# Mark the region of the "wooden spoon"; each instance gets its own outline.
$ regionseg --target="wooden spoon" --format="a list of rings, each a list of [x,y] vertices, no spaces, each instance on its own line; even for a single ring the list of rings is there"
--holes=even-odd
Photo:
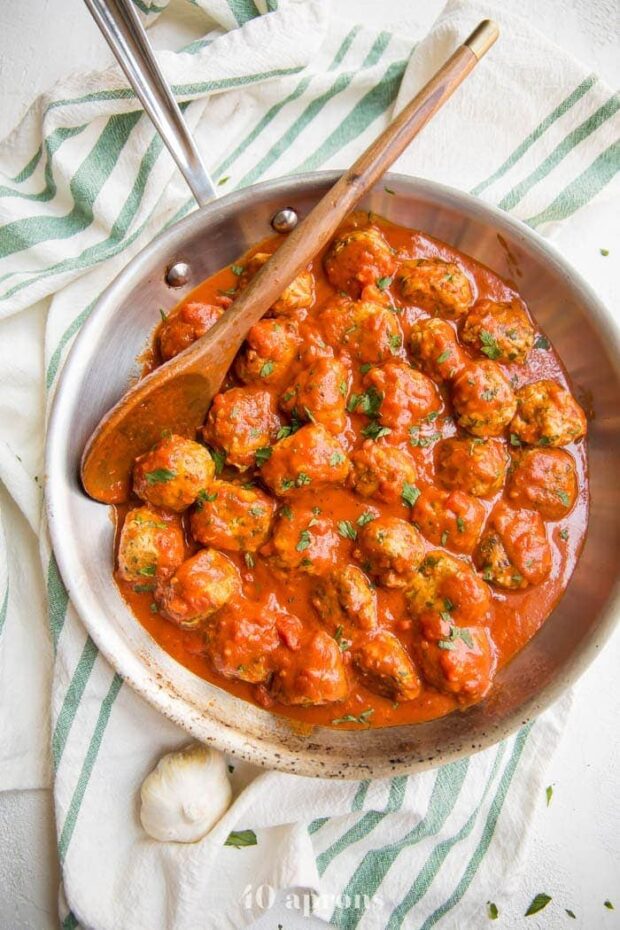
[[[88,442],[82,458],[81,475],[84,488],[91,497],[108,504],[126,500],[130,491],[130,477],[135,458],[158,442],[164,430],[193,437],[204,421],[207,411],[248,331],[265,313],[290,283],[328,242],[346,216],[402,153],[410,142],[452,94],[496,40],[499,30],[494,22],[485,19],[416,96],[357,160],[288,237],[209,332],[184,351],[152,372],[130,389],[101,421]]]

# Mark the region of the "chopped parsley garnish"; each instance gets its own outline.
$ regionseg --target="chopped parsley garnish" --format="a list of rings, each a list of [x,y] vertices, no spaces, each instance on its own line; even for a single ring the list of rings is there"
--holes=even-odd
[[[303,410],[306,415],[307,419],[311,422],[316,424],[316,419],[314,415],[310,409],[306,406],[303,406]]]
[[[560,538],[564,541],[567,541],[569,538],[569,531],[566,527],[559,531]]]
[[[378,422],[373,421],[362,430],[362,436],[376,440],[390,434],[392,432],[390,428],[380,426]]]
[[[457,531],[460,533],[464,533],[466,528],[465,522],[461,516],[457,516],[456,519]]]
[[[359,394],[352,394],[347,404],[347,409],[351,412],[357,412],[362,413],[370,417],[375,417],[378,415],[382,400],[382,396],[374,387],[370,387],[366,392]]]
[[[241,266],[237,264],[231,264],[230,268],[233,274],[237,276],[241,276],[243,274],[244,270],[243,266]]]
[[[372,363],[363,363],[359,368],[360,373],[364,375],[365,374],[372,368]]]
[[[566,507],[570,506],[570,499],[568,493],[560,490],[556,492],[558,497],[562,504]]]
[[[273,360],[267,360],[262,366],[260,370],[260,377],[265,378],[272,374],[275,366]]]
[[[402,337],[398,334],[391,334],[388,340],[390,348],[391,353],[393,354],[397,353],[400,349],[402,345]]]
[[[501,356],[501,350],[494,336],[486,330],[481,330],[479,338],[482,346],[480,351],[490,359],[495,360]]]
[[[336,450],[331,456],[329,460],[330,466],[334,467],[344,462],[345,458],[344,454]]]
[[[449,534],[447,530],[442,533],[441,538],[441,545],[445,547],[448,541]]]
[[[499,915],[499,911],[496,904],[492,902],[487,902],[487,911],[489,919],[494,920],[498,919]]]
[[[376,519],[376,515],[368,511],[359,516],[356,522],[357,522],[358,526],[362,527],[366,525]]]
[[[288,505],[284,505],[280,510],[280,515],[285,518],[290,520],[292,517],[292,511],[290,506]]]
[[[300,552],[305,551],[311,544],[311,536],[309,530],[301,530],[299,540],[296,546],[296,550]]]
[[[447,349],[436,358],[436,363],[441,364],[447,361],[451,357],[452,353],[452,349]]]
[[[295,485],[298,487],[309,485],[311,483],[311,479],[305,472],[300,472],[295,481]]]
[[[150,564],[143,567],[138,570],[138,574],[142,576],[151,577],[155,576],[156,570],[156,564]]]
[[[332,724],[350,723],[367,724],[370,718],[374,712],[374,708],[368,708],[360,713],[359,715],[347,714],[342,717],[333,719]]]
[[[421,492],[415,485],[405,482],[401,492],[401,499],[406,506],[413,507],[419,497]]]
[[[543,335],[539,334],[536,339],[534,343],[534,349],[548,350],[550,347],[550,343],[548,339]]]
[[[144,593],[151,592],[155,589],[153,584],[133,584],[133,591],[136,593]]]
[[[167,482],[177,477],[177,473],[176,472],[166,468],[159,468],[145,474],[146,481],[150,485]]]
[[[281,426],[276,435],[276,439],[278,440],[286,438],[299,430],[303,424],[293,412],[290,425]]]
[[[255,560],[253,554],[249,552],[244,552],[244,560],[247,567],[251,569],[255,567]]]
[[[208,449],[215,466],[215,472],[218,476],[222,471],[226,462],[226,452],[224,451],[215,450],[211,448]]]
[[[343,639],[343,626],[339,625],[336,629],[334,634],[334,638],[339,647],[341,652],[343,652],[347,650],[351,644],[350,641]]]
[[[272,454],[273,450],[271,446],[263,447],[256,450],[255,459],[257,467],[260,467],[266,463],[270,458]]]
[[[159,311],[162,321],[166,321],[168,316],[166,312],[162,309],[164,308],[160,308]]]
[[[344,397],[346,397],[348,389],[348,387],[347,382],[343,380],[339,384],[339,390],[340,394]]]
[[[159,612],[158,605],[154,602],[152,602],[149,606],[150,612],[154,614]]]
[[[392,284],[393,278],[392,276],[387,276],[379,278],[376,282],[376,286],[381,290],[384,290]]]
[[[437,644],[440,649],[447,650],[452,650],[456,648],[456,641],[460,639],[471,649],[474,645],[470,630],[452,625],[451,625],[448,639],[439,640]],[[450,620],[450,615],[442,613],[442,620]]]
[[[350,521],[346,520],[338,521],[338,532],[343,538],[347,538],[354,541],[357,537],[357,532]]]
[[[511,433],[510,436],[510,442],[511,446],[516,447],[520,447],[522,444],[520,439],[515,433]]]
[[[409,443],[414,447],[425,448],[441,438],[441,433],[437,432],[427,435],[421,435],[420,426],[411,426],[409,432]]]
[[[551,438],[545,435],[542,435],[538,441],[538,445],[541,446],[549,446],[551,443]]]
[[[258,842],[254,830],[249,830],[238,831],[234,831],[230,833],[224,844],[226,846],[231,846],[238,848],[253,846],[256,846]]]
[[[197,497],[197,501],[202,502],[212,502],[216,500],[217,496],[217,492],[210,492],[205,489],[201,489],[198,493]]]
[[[541,911],[551,902],[552,898],[545,893],[539,893],[533,899],[525,913],[525,916],[531,916]]]
[[[546,802],[548,808],[550,804],[553,796],[553,788],[550,784],[545,790]]]

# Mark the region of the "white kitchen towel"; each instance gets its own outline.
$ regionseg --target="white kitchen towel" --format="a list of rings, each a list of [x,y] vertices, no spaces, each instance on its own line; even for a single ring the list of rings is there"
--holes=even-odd
[[[137,788],[160,754],[187,738],[123,685],[84,631],[62,583],[41,522],[42,446],[45,416],[70,344],[105,285],[163,226],[193,209],[192,201],[153,129],[116,70],[72,76],[39,99],[0,150],[0,465],[4,543],[0,566],[0,788],[45,785],[52,759],[59,851],[63,869],[63,926],[105,930],[237,928],[250,921],[273,890],[295,886],[319,892],[314,912],[345,929],[479,926],[485,901],[514,874],[532,812],[540,799],[544,765],[555,744],[567,708],[556,708],[506,742],[484,753],[420,776],[359,783],[316,781],[234,765],[235,804],[207,839],[192,847],[156,844],[142,833],[137,816]],[[524,22],[489,4],[450,2],[425,39],[342,25],[327,0],[195,0],[216,27],[182,53],[157,53],[222,192],[299,170],[346,166],[481,19],[489,15],[499,21],[503,38],[395,168],[452,184],[501,205],[546,234],[589,202],[618,193],[618,97]],[[252,831],[257,843],[240,849],[222,844],[231,831]],[[47,682],[53,648],[51,754],[47,726]],[[39,534],[43,568],[41,580],[32,553]],[[138,3],[148,19],[164,7]],[[48,599],[49,636],[44,631],[43,604]]]

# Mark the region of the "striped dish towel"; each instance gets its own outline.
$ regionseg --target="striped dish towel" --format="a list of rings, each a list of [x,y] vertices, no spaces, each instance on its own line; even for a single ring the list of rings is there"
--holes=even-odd
[[[70,343],[102,291],[124,265],[161,229],[195,207],[154,131],[115,68],[102,73],[72,76],[38,99],[14,133],[0,147],[0,364],[1,405],[0,470],[3,523],[0,550],[0,789],[43,786],[53,779],[63,887],[61,901],[62,927],[101,930],[230,930],[250,923],[279,889],[297,888],[297,904],[341,928],[366,930],[475,927],[482,925],[484,903],[515,874],[529,822],[542,792],[543,764],[554,748],[566,713],[566,702],[508,740],[481,754],[421,775],[358,783],[313,780],[263,771],[232,761],[236,801],[207,839],[190,847],[150,842],[139,826],[136,796],[142,779],[163,752],[184,745],[188,738],[131,692],[98,653],[67,598],[41,519],[44,420]],[[475,192],[548,234],[592,200],[618,193],[618,97],[518,18],[484,3],[450,2],[429,34],[421,40],[340,23],[327,0],[191,0],[209,15],[212,30],[181,53],[158,53],[222,192],[286,173],[347,165],[483,17],[492,15],[502,27],[502,40],[395,168]],[[247,831],[254,844],[239,850],[223,844],[231,831]],[[166,6],[135,1],[149,20]],[[44,571],[38,575],[37,538]]]

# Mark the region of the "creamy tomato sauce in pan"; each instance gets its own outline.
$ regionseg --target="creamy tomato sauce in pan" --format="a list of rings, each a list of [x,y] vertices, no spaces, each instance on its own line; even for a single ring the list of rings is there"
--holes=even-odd
[[[481,700],[493,685],[494,674],[534,635],[559,600],[574,569],[587,527],[588,501],[585,416],[572,395],[560,361],[516,291],[494,273],[444,243],[358,212],[249,334],[196,442],[168,435],[136,463],[132,503],[117,507],[116,582],[135,616],[166,651],[193,672],[240,697],[305,724],[378,727],[424,721]],[[199,285],[159,326],[153,342],[152,366],[177,353],[207,331],[282,239],[275,236]]]

